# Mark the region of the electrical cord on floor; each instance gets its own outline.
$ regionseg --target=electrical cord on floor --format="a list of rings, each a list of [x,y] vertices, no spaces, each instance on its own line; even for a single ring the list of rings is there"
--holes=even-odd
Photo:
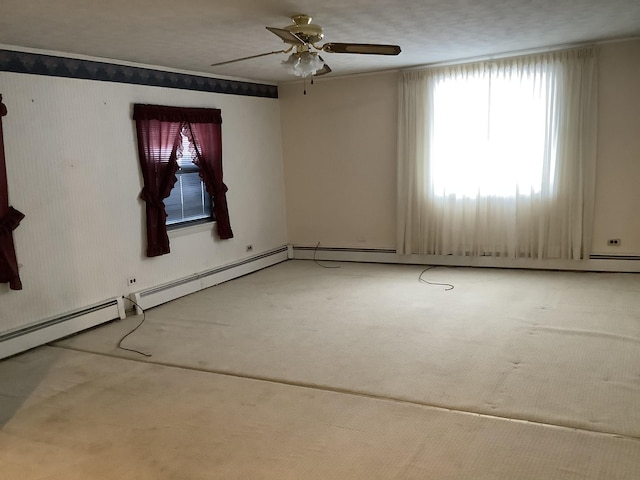
[[[142,355],[146,357],[150,357],[153,355],[146,353],[137,350],[124,347],[121,345],[124,340],[133,333],[140,328],[146,319],[146,314],[144,310],[135,302],[129,298],[123,296],[122,298],[127,300],[130,302],[142,312],[142,319],[137,326],[130,331],[121,338],[117,344],[117,348]]]
[[[426,283],[424,284],[443,286],[448,287],[450,288],[445,288],[445,291],[448,291],[454,289],[454,285],[447,283],[441,283],[428,281],[424,279],[423,278],[423,274],[430,270],[431,270],[436,267],[430,266],[426,268],[420,273],[418,280],[421,283]]]
[[[341,268],[341,266],[339,265],[324,265],[318,262],[316,258],[317,251],[319,246],[320,246],[320,242],[318,242],[314,250],[314,252],[313,259],[316,264],[324,268]]]

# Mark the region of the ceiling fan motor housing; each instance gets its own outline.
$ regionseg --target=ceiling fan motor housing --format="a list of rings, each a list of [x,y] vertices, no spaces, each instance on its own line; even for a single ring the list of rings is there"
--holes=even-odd
[[[307,44],[313,44],[319,42],[324,36],[322,27],[311,23],[312,18],[306,15],[297,15],[290,17],[294,23],[282,28],[296,35]]]

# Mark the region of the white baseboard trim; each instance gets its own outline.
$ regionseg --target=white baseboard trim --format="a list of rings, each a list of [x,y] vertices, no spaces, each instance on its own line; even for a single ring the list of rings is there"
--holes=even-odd
[[[39,321],[33,324],[0,334],[0,360],[39,346],[99,325],[118,318],[125,319],[125,309],[122,297],[118,297],[54,317]]]
[[[289,249],[286,245],[245,259],[234,262],[209,270],[198,273],[170,282],[137,292],[132,295],[136,305],[136,311],[140,315],[141,309],[145,310],[198,291],[268,267],[287,260],[289,255]]]
[[[380,263],[475,267],[530,269],[580,271],[615,272],[627,272],[636,273],[640,272],[640,256],[616,256],[593,254],[589,260],[523,259],[511,259],[487,256],[481,257],[442,255],[400,255],[391,249],[376,249],[352,248],[293,245],[293,259],[299,259],[333,261]]]

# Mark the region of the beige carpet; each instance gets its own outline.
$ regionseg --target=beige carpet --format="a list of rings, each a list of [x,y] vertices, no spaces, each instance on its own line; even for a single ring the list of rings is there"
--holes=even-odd
[[[438,268],[424,274],[426,280],[455,284],[455,290],[417,282],[422,267],[342,263],[340,269],[324,269],[309,261],[291,261],[150,310],[144,325],[123,344],[153,354],[149,359],[114,348],[118,339],[140,320],[134,316],[0,363],[0,472],[13,472],[8,478],[42,479],[101,478],[239,478],[630,479],[640,478],[640,275],[449,268]]]

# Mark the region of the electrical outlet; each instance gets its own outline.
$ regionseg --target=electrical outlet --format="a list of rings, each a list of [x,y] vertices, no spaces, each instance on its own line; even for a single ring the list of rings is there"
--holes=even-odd
[[[130,286],[134,286],[136,283],[136,278],[134,277],[131,277],[127,278],[127,285]]]
[[[620,246],[621,242],[621,240],[619,239],[609,239],[607,243],[610,246]]]
[[[250,244],[246,246],[246,251],[248,252],[252,252],[253,250],[253,246],[254,245]]]

